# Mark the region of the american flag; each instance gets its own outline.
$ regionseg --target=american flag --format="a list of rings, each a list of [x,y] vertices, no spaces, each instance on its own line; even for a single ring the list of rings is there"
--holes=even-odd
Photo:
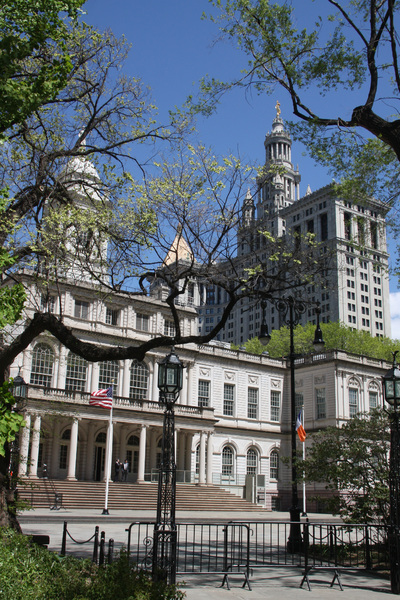
[[[112,408],[113,389],[111,385],[110,387],[105,389],[101,389],[91,393],[89,403],[90,405],[110,409]]]

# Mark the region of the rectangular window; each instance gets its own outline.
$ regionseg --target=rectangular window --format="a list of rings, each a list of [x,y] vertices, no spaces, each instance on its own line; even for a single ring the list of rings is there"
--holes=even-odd
[[[171,337],[174,337],[176,332],[174,322],[170,320],[164,320],[164,335]],[[206,318],[206,322],[208,322],[207,320]]]
[[[259,418],[258,417],[258,389],[256,388],[248,388],[248,418],[255,419]]]
[[[118,323],[119,312],[117,309],[113,309],[107,306],[106,311],[106,324],[115,326],[119,324]]]
[[[280,421],[280,413],[281,397],[281,393],[276,391],[271,391],[271,421],[278,422]]]
[[[136,319],[136,329],[147,332],[148,330],[149,332],[149,316],[144,314],[138,313],[137,312]]]
[[[356,388],[350,388],[349,391],[349,414],[350,418],[354,417],[358,412],[358,389]]]
[[[321,241],[327,240],[328,236],[328,220],[327,213],[324,213],[320,215],[320,227]]]
[[[89,313],[89,303],[85,301],[77,300],[75,300],[75,305],[74,314],[75,318],[88,319]]]
[[[226,416],[234,416],[234,390],[235,386],[230,384],[224,384],[224,388],[223,409],[223,414]]]
[[[277,452],[273,451],[270,456],[270,479],[277,480],[279,479],[279,456]]]
[[[378,407],[378,393],[374,391],[370,391],[369,394],[369,406],[370,410]]]
[[[198,385],[198,406],[201,407],[207,407],[209,406],[210,396],[210,382],[208,381],[203,380],[199,380]]]
[[[315,392],[316,402],[316,418],[318,419],[322,419],[326,418],[326,405],[325,392],[325,388],[316,388]]]

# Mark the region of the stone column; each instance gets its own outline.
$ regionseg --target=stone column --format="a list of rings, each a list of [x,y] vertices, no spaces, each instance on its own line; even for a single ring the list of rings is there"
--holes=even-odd
[[[68,466],[67,480],[76,480],[76,469],[77,457],[78,435],[78,418],[73,418],[71,429],[71,433],[69,449]]]
[[[212,432],[208,433],[207,442],[207,454],[206,477],[206,484],[208,485],[212,485],[213,481],[212,480],[213,458],[213,445]]]
[[[30,478],[38,478],[37,471],[38,465],[39,447],[40,439],[41,417],[38,413],[35,416],[32,434],[31,454],[30,458],[29,475]]]
[[[99,364],[97,363],[92,363],[90,387],[89,391],[92,392],[96,391],[98,389],[99,377]]]
[[[122,396],[126,398],[129,398],[130,383],[130,371],[131,361],[125,360],[123,364],[123,369],[122,390]]]
[[[29,451],[30,433],[31,419],[31,415],[27,413],[24,417],[25,422],[25,426],[22,430],[20,449],[19,465],[18,472],[19,477],[27,477],[27,466]]]
[[[183,384],[178,401],[179,404],[186,405],[188,404],[188,385],[189,365],[187,368],[183,369]]]
[[[138,472],[137,483],[144,483],[145,471],[146,447],[146,437],[147,427],[142,424],[140,433],[139,450]]]
[[[187,433],[186,438],[186,444],[185,469],[191,472],[192,470],[192,450],[193,434],[191,433]]]
[[[206,439],[206,435],[204,431],[200,431],[200,441],[199,464],[199,485],[205,485],[205,472],[206,452],[206,447],[205,443]]]
[[[156,359],[154,362],[154,369],[153,380],[152,385],[151,396],[152,397],[148,398],[154,402],[158,402],[159,400],[159,393],[158,384],[158,365]]]

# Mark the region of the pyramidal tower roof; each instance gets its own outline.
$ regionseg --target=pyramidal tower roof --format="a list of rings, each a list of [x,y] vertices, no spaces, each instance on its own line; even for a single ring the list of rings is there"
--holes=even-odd
[[[168,266],[172,264],[176,263],[180,261],[190,261],[190,262],[194,260],[194,256],[188,244],[182,234],[182,228],[179,226],[174,240],[166,257],[163,262],[163,266]]]

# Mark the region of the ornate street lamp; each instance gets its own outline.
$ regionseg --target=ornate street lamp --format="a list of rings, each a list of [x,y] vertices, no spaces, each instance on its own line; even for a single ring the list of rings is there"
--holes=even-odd
[[[15,438],[10,445],[10,455],[8,471],[10,489],[15,489],[17,482],[17,475],[16,477],[19,451],[19,433],[17,433]],[[15,400],[16,405],[12,411],[21,409],[21,403],[27,398],[27,385],[21,374],[21,368],[20,366],[18,374],[13,380],[13,384],[11,392]]]
[[[173,347],[170,353],[159,363],[158,376],[158,387],[160,391],[160,400],[165,406],[163,428],[162,449],[158,480],[157,514],[154,532],[153,565],[153,580],[163,580],[172,585],[176,582],[176,555],[177,533],[175,517],[176,479],[175,444],[174,411],[174,406],[178,397],[183,384],[183,366]]]
[[[20,368],[17,376],[13,379],[13,383],[12,394],[16,401],[17,402],[26,398],[27,388],[26,382],[25,382],[23,378],[20,374]]]
[[[391,591],[395,594],[400,594],[400,445],[399,414],[398,409],[400,406],[400,370],[396,362],[396,356],[398,351],[392,353],[393,355],[393,364],[391,369],[384,374],[383,379],[384,398],[391,408],[389,412],[391,436],[390,441],[389,476],[390,508],[389,543],[389,552],[391,583]]]
[[[308,303],[290,297],[269,300],[278,310],[281,316],[282,322],[289,327],[290,337],[290,349],[289,353],[290,369],[290,392],[291,436],[291,461],[292,483],[291,488],[290,529],[287,548],[289,553],[294,553],[300,551],[302,546],[300,523],[300,510],[298,502],[297,477],[297,443],[296,422],[297,418],[296,411],[295,372],[294,331],[295,326],[299,324],[302,315],[307,309]],[[315,310],[317,317],[317,324],[313,344],[316,351],[319,352],[325,347],[319,320],[320,312],[319,302],[315,303]],[[262,343],[268,343],[270,339],[266,323],[265,313],[266,303],[264,299],[261,304],[263,311],[261,329],[259,338]]]

